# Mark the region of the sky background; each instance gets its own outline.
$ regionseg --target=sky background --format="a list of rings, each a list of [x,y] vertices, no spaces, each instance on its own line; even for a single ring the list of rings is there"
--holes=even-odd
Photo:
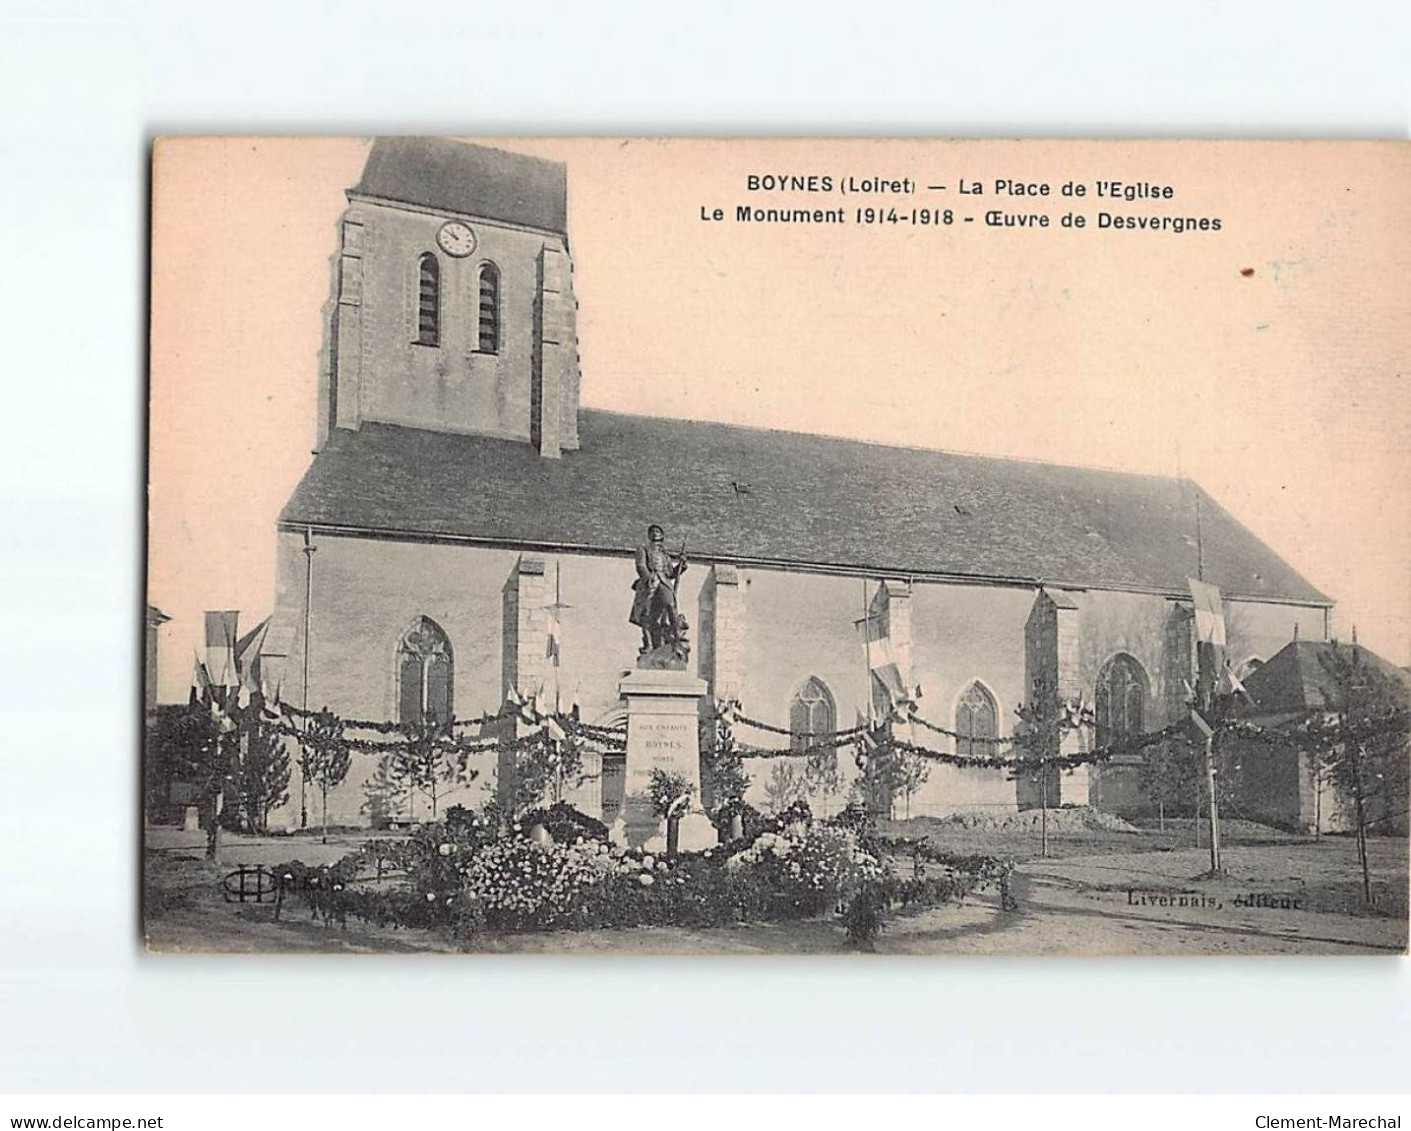
[[[566,161],[585,406],[1191,477],[1337,602],[1333,625],[1402,665],[1411,661],[1410,399],[1401,386],[1411,360],[1411,200],[1404,190],[1411,154],[1405,146],[1347,143],[498,140],[493,144]],[[161,698],[184,699],[204,608],[240,608],[247,629],[273,607],[275,517],[310,460],[323,322],[346,187],[357,182],[369,143],[352,139],[193,139],[159,142],[154,163],[149,595],[174,620],[162,632]],[[749,172],[901,177],[951,188],[897,203],[949,206],[977,222],[949,227],[758,227],[700,221],[700,207],[854,207],[876,199],[748,193]],[[1172,184],[1176,199],[1154,204],[1061,199],[1061,184],[1101,178]],[[1141,215],[1220,216],[1220,233],[1110,232],[1093,227],[1098,209]],[[1071,207],[1089,215],[1087,230],[990,230],[980,219],[990,206],[1060,216]],[[987,195],[995,177],[1049,181],[1054,196],[1033,203]],[[958,178],[986,183],[985,197],[958,197]]]

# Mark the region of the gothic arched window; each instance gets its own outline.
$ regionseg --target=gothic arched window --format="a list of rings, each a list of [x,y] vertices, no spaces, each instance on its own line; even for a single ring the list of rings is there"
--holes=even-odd
[[[831,735],[836,731],[836,711],[833,698],[826,685],[816,677],[810,677],[794,695],[791,700],[789,714],[789,727],[792,733],[790,744],[794,753],[803,753],[818,739]]]
[[[1119,653],[1110,659],[1099,674],[1095,690],[1096,742],[1100,749],[1121,738],[1142,733],[1144,728],[1144,713],[1148,682],[1146,676],[1139,662],[1126,653]]]
[[[998,710],[994,698],[982,684],[976,681],[967,688],[957,704],[955,716],[955,729],[957,733],[956,752],[958,756],[980,758],[991,756],[995,753],[995,744],[984,740],[998,737]]]
[[[417,344],[429,346],[439,346],[440,304],[439,264],[434,254],[426,253],[420,257],[418,272],[418,289]]]
[[[477,348],[480,353],[498,354],[500,341],[500,285],[499,272],[493,264],[487,262],[481,265],[478,274],[478,331]]]
[[[402,723],[443,722],[450,718],[452,709],[454,662],[450,643],[444,631],[431,619],[423,616],[417,618],[400,640],[397,652],[398,694],[398,721]]]

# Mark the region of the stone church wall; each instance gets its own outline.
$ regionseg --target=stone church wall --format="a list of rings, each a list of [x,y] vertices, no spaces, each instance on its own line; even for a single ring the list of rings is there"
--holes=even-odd
[[[1012,736],[1016,721],[1014,710],[1024,699],[1024,625],[1034,598],[1032,590],[918,583],[913,588],[913,679],[923,688],[919,714],[931,721],[954,730],[957,703],[971,684],[978,681],[995,701],[998,736]],[[911,804],[911,815],[938,815],[958,811],[1013,811],[1016,806],[1016,786],[1005,771],[974,770],[935,765]],[[914,726],[915,742],[937,749],[954,751],[954,741]]]
[[[588,722],[610,721],[618,714],[617,682],[635,660],[640,635],[627,621],[635,572],[631,557],[563,554],[314,535],[309,705],[352,717],[393,721],[397,712],[397,642],[418,617],[430,617],[445,631],[454,653],[453,708],[460,719],[498,710],[511,678],[527,694],[546,681],[551,696],[553,671],[545,659],[546,606],[557,592],[562,603],[559,690],[564,709],[575,699]],[[705,679],[727,681],[747,715],[787,727],[791,697],[811,677],[822,681],[833,699],[838,728],[853,727],[871,692],[859,621],[865,605],[862,579],[800,572],[711,566],[697,561],[682,578],[678,605],[691,622],[695,667]],[[977,680],[996,702],[999,735],[1012,735],[1026,690],[1026,628],[1036,595],[1028,589],[898,581],[890,583],[892,631],[912,683],[921,685],[920,715],[952,729],[959,697]],[[1097,673],[1112,654],[1124,650],[1137,659],[1149,679],[1148,726],[1167,722],[1167,621],[1174,604],[1162,597],[1092,591],[1072,595],[1080,627],[1071,673],[1091,702]],[[302,625],[306,559],[302,533],[280,532],[278,606],[271,637],[290,641],[285,657],[268,657],[286,703],[303,704]],[[1016,807],[1016,785],[1005,773],[936,766],[911,801],[911,815],[940,815],[961,810],[1006,811]],[[1306,635],[1321,635],[1321,611],[1240,604],[1230,618],[1241,635],[1233,648],[1267,656],[1291,635],[1295,618]],[[358,754],[348,780],[329,801],[331,823],[365,824],[363,784],[376,768],[374,755]],[[1084,788],[1106,807],[1136,807],[1133,772],[1111,771]],[[495,793],[495,759],[485,755],[476,782],[440,803],[478,804]],[[763,806],[774,763],[754,759],[749,800]],[[950,739],[913,726],[911,740],[946,751],[954,748]],[[788,740],[740,727],[737,737],[762,746],[780,747]],[[297,780],[290,804],[273,819],[286,827],[298,820]],[[851,750],[838,756],[844,789],[857,776]],[[598,787],[590,782],[577,796],[583,804],[595,805]],[[866,594],[876,600],[879,582],[870,580]],[[840,795],[822,803],[829,810],[843,803]],[[310,799],[310,822],[317,820],[317,805]]]

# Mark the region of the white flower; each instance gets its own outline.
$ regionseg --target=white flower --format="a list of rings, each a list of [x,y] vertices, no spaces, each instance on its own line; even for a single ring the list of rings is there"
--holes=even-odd
[[[655,860],[654,856],[648,855],[643,857],[642,864],[644,868],[649,869],[653,867]]]
[[[650,874],[644,872],[638,876],[639,883],[645,886],[651,886],[654,882],[654,877]]]
[[[433,892],[427,892],[426,895],[426,900],[429,902],[434,902],[436,898],[436,894]]]
[[[445,857],[450,855],[455,849],[454,845],[448,842],[439,845],[438,851],[441,856]]]

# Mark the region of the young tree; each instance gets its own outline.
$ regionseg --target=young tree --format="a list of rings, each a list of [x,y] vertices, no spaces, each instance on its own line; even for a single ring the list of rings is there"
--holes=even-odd
[[[322,842],[327,844],[328,826],[328,793],[346,778],[351,762],[351,749],[346,740],[344,722],[326,707],[307,720],[301,736],[301,771],[305,780],[319,788],[322,804]]]
[[[931,767],[929,762],[923,757],[909,751],[899,751],[895,763],[894,781],[896,790],[901,792],[905,800],[905,815],[908,821],[911,817],[911,801],[913,796],[929,778]]]
[[[860,752],[858,760],[861,776],[853,783],[856,795],[871,815],[891,818],[893,811],[895,795],[900,790],[901,774],[901,759],[900,752],[885,733],[877,732],[871,748]]]
[[[547,798],[552,798],[552,804],[562,801],[567,788],[576,788],[589,778],[584,766],[581,745],[572,739],[558,739],[545,732],[529,736],[528,743],[514,754],[515,776],[512,800],[515,814],[520,814],[544,805]]]
[[[767,805],[774,814],[781,813],[793,803],[806,797],[808,790],[808,784],[805,772],[799,769],[790,762],[781,759],[775,762],[765,786]]]
[[[375,826],[380,826],[388,818],[394,815],[407,795],[408,787],[405,779],[394,772],[392,756],[383,755],[378,761],[373,773],[363,785],[364,801],[361,808]]]
[[[549,791],[554,803],[563,802],[567,789],[580,787],[591,776],[585,771],[581,745],[574,739],[557,739],[552,736],[546,736],[545,755],[549,770],[548,779]]]
[[[714,733],[704,733],[702,744],[705,751],[705,774],[711,809],[717,811],[729,805],[743,801],[751,779],[745,770],[733,732],[733,726],[728,711],[719,711],[716,716],[713,725],[707,722],[702,724],[703,730],[710,728]]]
[[[244,730],[237,782],[237,795],[249,829],[259,832],[267,832],[269,811],[287,802],[291,768],[291,762],[280,733],[252,721]]]
[[[1411,733],[1405,689],[1368,661],[1356,644],[1348,648],[1334,646],[1332,651],[1319,657],[1334,689],[1323,715],[1310,721],[1303,740],[1319,767],[1340,793],[1351,800],[1364,898],[1369,907],[1374,904],[1367,837],[1376,824],[1392,815],[1404,815],[1408,801],[1408,737]]]
[[[1033,681],[1029,701],[1015,708],[1019,721],[1014,746],[1021,751],[1028,766],[1019,773],[1036,784],[1041,810],[1041,856],[1048,856],[1048,811],[1050,799],[1058,795],[1058,770],[1051,762],[1059,755],[1062,739],[1067,730],[1067,714],[1058,692],[1056,680],[1044,673]]]
[[[648,791],[654,814],[666,822],[667,853],[675,856],[679,843],[679,826],[681,818],[687,811],[695,787],[684,774],[667,771],[659,767],[653,769],[650,774]]]
[[[1188,742],[1173,737],[1154,744],[1148,748],[1139,769],[1139,788],[1157,804],[1160,831],[1165,832],[1165,817],[1168,810],[1176,812],[1188,804],[1194,818],[1198,816],[1200,802],[1205,790],[1205,782],[1198,751]]]
[[[818,811],[825,816],[829,808],[829,801],[841,791],[842,777],[839,767],[836,748],[821,748],[810,754],[806,763],[804,772],[807,798],[812,802],[819,801]]]
[[[226,793],[234,787],[239,769],[237,736],[233,728],[223,729],[208,707],[198,702],[188,707],[160,715],[150,741],[159,752],[155,760],[176,779],[194,783],[207,833],[206,858],[219,860],[221,823]]]
[[[454,734],[455,719],[443,721],[429,719],[421,722],[408,722],[401,727],[402,739],[391,756],[390,772],[393,777],[405,782],[412,805],[411,817],[415,820],[414,799],[418,791],[430,799],[432,821],[438,817],[439,786],[441,782],[459,783],[471,780],[478,776],[478,771],[468,767],[467,760]]]

